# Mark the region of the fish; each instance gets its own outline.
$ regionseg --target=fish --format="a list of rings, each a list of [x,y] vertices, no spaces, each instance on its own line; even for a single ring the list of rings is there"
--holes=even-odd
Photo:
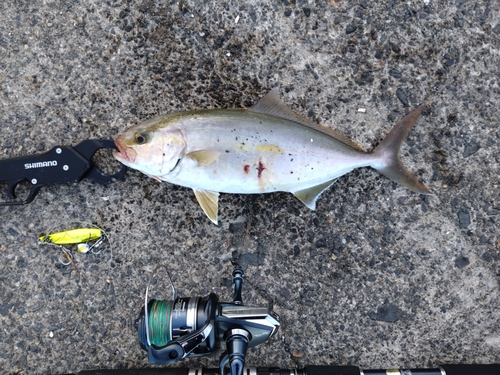
[[[240,194],[254,194],[278,192],[290,192],[309,208],[315,210],[317,198],[340,177],[359,167],[372,167],[383,175],[413,191],[422,194],[432,194],[430,190],[424,185],[401,164],[399,156],[400,147],[406,136],[417,120],[425,106],[415,108],[395,124],[393,128],[372,152],[366,152],[357,144],[341,133],[316,123],[294,112],[282,102],[277,89],[273,89],[249,109],[213,109],[171,113],[155,117],[135,125],[116,138],[115,143],[118,149],[113,155],[118,161],[159,181],[164,181],[192,189],[203,211],[213,223],[218,224],[218,209],[219,193]]]

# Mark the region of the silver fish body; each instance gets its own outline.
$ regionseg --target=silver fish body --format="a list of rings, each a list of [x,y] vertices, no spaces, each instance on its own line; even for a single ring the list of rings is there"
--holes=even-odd
[[[171,170],[158,170],[157,176],[162,180],[188,187],[230,193],[249,194],[300,190],[338,177],[357,167],[370,165],[371,155],[357,151],[332,137],[327,137],[311,128],[305,127],[298,123],[246,110],[210,110],[189,113],[175,124],[181,129],[187,147],[183,150],[184,155],[178,155],[179,164]],[[206,149],[215,151],[218,155],[214,161],[207,165],[199,165],[195,159],[183,156],[192,152]],[[335,168],[324,168],[334,162]]]
[[[360,147],[343,135],[325,127],[316,124],[296,114],[282,103],[275,89],[250,109],[234,110],[217,109],[168,114],[151,119],[135,126],[116,139],[116,144],[120,152],[115,152],[115,157],[123,163],[161,181],[165,181],[193,189],[202,208],[212,221],[217,223],[219,192],[244,194],[267,193],[279,191],[291,192],[310,208],[314,210],[317,197],[338,178],[356,168],[370,166],[415,191],[422,193],[429,193],[428,189],[402,167],[397,154],[402,141],[420,114],[421,108],[414,110],[397,124],[385,140],[371,153],[364,152]]]

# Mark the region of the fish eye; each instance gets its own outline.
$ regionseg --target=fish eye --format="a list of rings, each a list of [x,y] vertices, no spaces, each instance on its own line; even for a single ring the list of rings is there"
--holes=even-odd
[[[135,139],[136,143],[140,145],[148,142],[150,137],[149,138],[149,133],[145,131],[140,131],[135,134]]]

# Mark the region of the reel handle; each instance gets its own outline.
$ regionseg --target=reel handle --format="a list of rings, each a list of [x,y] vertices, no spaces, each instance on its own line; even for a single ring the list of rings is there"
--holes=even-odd
[[[233,303],[239,305],[243,304],[242,297],[242,287],[244,276],[244,272],[240,269],[235,269],[232,274],[233,278],[234,292]]]
[[[146,292],[145,303],[136,321],[138,337],[141,348],[148,352],[149,362],[153,364],[173,364],[184,358],[210,355],[219,349],[221,343],[226,343],[226,351],[221,357],[219,370],[221,375],[243,375],[247,349],[263,343],[275,334],[279,327],[279,317],[266,307],[260,306],[245,306],[242,301],[243,271],[237,268],[233,273],[234,295],[233,302],[224,303],[218,301],[217,294],[211,293],[206,297],[179,297],[172,300],[159,300],[153,299],[148,302]]]

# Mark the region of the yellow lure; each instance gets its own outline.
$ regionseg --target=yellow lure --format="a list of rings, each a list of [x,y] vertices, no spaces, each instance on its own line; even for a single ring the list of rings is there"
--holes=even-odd
[[[102,234],[101,230],[97,228],[79,228],[81,229],[76,229],[44,235],[38,239],[42,242],[48,242],[59,245],[79,244],[82,243],[87,242],[101,238]]]

